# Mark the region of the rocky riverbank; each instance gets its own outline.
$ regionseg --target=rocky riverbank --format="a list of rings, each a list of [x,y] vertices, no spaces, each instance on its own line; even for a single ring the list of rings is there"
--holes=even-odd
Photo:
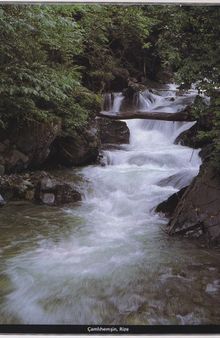
[[[129,130],[125,122],[119,121],[110,121],[103,118],[92,119],[84,128],[77,128],[68,134],[63,133],[60,121],[42,124],[31,123],[19,129],[13,128],[0,134],[0,206],[4,206],[8,201],[15,200],[27,200],[36,203],[51,205],[60,205],[81,200],[81,196],[76,186],[71,182],[65,179],[60,174],[57,178],[53,172],[54,168],[64,168],[88,165],[99,162],[101,158],[101,152],[103,146],[107,147],[113,144],[121,144],[129,142]]]
[[[206,245],[216,245],[220,244],[220,180],[219,175],[212,167],[209,163],[204,163],[201,167],[199,175],[197,176],[186,190],[176,207],[168,224],[167,230],[170,235],[181,234],[191,238],[199,238],[205,241]]]
[[[41,204],[50,205],[59,205],[71,202],[75,202],[81,200],[81,196],[76,187],[73,183],[66,180],[60,177],[58,178],[50,173],[43,171],[38,171],[34,172],[30,172],[22,174],[17,174],[5,175],[0,177],[1,197],[0,205],[4,205],[6,201],[17,200],[25,200]]]
[[[70,133],[63,132],[61,121],[57,120],[45,123],[32,122],[24,125],[18,129],[12,126],[9,130],[2,132],[0,138],[0,206],[4,206],[10,200],[26,200],[36,203],[51,205],[60,205],[80,201],[81,197],[78,187],[61,176],[56,178],[53,173],[54,168],[64,168],[88,165],[95,163],[105,164],[102,160],[102,150],[118,147],[122,144],[128,144],[130,136],[129,129],[124,121],[116,121],[99,117],[91,119],[84,127],[76,128]],[[211,161],[211,155],[213,151],[213,143],[208,139],[201,139],[200,132],[209,132],[212,128],[212,108],[209,113],[205,115],[190,129],[178,136],[175,142],[195,148],[202,148],[200,155],[203,161],[199,174],[190,185],[182,189],[157,206],[156,211],[163,213],[170,218],[166,230],[171,235],[183,235],[188,237],[201,239],[209,245],[218,245],[220,241],[220,220],[219,216],[220,194],[220,183],[219,174],[213,167]],[[134,89],[132,94],[128,91],[124,104],[136,96]]]
[[[195,125],[190,129],[184,132],[177,138],[176,143],[178,143],[195,148],[201,148],[200,155],[203,162],[198,175],[189,186],[185,187],[177,193],[169,197],[168,199],[157,206],[156,211],[164,213],[166,217],[170,217],[166,230],[169,235],[182,235],[189,238],[195,238],[200,240],[207,246],[220,246],[220,177],[219,170],[214,161],[214,144],[208,136],[202,138],[201,135],[206,135],[213,128],[212,121],[212,113],[220,108],[219,92],[215,92],[211,100],[211,104],[207,111]]]
[[[220,240],[220,181],[219,174],[213,168],[210,162],[204,162],[201,167],[199,174],[188,187],[183,188],[179,192],[172,195],[168,199],[157,206],[156,211],[164,213],[166,217],[170,217],[167,225],[166,230],[169,235],[181,235],[189,238],[201,240],[206,246],[220,246]]]

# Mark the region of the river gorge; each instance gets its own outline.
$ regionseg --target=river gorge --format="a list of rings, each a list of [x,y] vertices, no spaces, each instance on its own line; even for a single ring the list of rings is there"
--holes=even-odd
[[[1,274],[0,285],[0,323],[5,324],[130,324],[134,325],[187,324],[218,324],[220,320],[219,304],[216,300],[220,297],[219,252],[205,247],[194,241],[184,238],[168,236],[164,230],[167,220],[164,215],[155,212],[155,207],[171,195],[189,184],[198,173],[201,162],[198,150],[175,143],[177,136],[192,126],[195,122],[182,122],[146,121],[137,119],[126,121],[130,134],[130,143],[117,146],[103,151],[103,165],[91,165],[79,168],[65,170],[64,174],[70,177],[78,178],[78,188],[82,195],[82,201],[63,207],[52,207],[36,205],[26,202],[8,203],[1,211],[0,222],[2,231],[0,241]],[[180,111],[194,100],[198,92],[193,89],[184,94],[176,95],[176,86],[170,84],[164,91],[141,92],[136,101],[139,110],[173,113]],[[109,114],[119,112],[123,99],[122,93],[114,95],[114,100],[109,102]]]

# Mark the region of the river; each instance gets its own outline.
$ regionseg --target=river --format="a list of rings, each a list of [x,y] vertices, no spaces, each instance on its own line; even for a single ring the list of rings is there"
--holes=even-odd
[[[176,137],[184,130],[188,129],[193,123],[134,120],[128,120],[127,124],[130,130],[130,144],[121,146],[117,149],[104,151],[106,166],[92,165],[83,168],[65,171],[68,176],[77,175],[81,178],[79,186],[83,196],[82,202],[61,208],[41,206],[25,203],[10,203],[1,209],[0,222],[1,233],[0,244],[0,324],[137,324],[141,325],[178,324],[220,324],[219,298],[220,294],[220,278],[219,273],[220,253],[211,249],[206,249],[196,242],[177,237],[169,237],[163,230],[168,220],[153,211],[156,205],[189,183],[197,175],[201,161],[197,150],[174,144]],[[193,90],[175,97],[174,86],[169,85],[166,91],[151,93],[147,91],[138,96],[139,110],[175,112],[182,110],[186,105],[193,101],[197,93]],[[110,111],[119,111],[123,97],[120,93],[115,98]]]

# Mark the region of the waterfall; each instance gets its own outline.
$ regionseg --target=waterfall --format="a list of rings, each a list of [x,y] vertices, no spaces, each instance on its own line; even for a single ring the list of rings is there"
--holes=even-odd
[[[104,96],[104,105],[103,109],[111,113],[116,113],[120,111],[121,104],[124,98],[125,97],[121,94],[123,93],[106,93]]]
[[[8,294],[5,306],[6,312],[18,319],[19,323],[32,324],[157,324],[190,324],[206,322],[202,304],[196,309],[190,292],[194,288],[198,293],[198,301],[203,298],[204,287],[197,289],[203,275],[194,276],[189,264],[201,262],[201,255],[188,244],[172,239],[168,240],[161,228],[167,221],[163,216],[155,213],[154,209],[160,202],[190,183],[194,176],[198,173],[201,162],[197,150],[175,144],[174,141],[180,132],[190,127],[193,123],[154,121],[135,120],[127,121],[131,136],[130,145],[125,145],[118,150],[105,151],[109,163],[104,167],[97,165],[87,166],[77,171],[84,178],[82,203],[67,207],[62,210],[67,217],[70,228],[68,237],[63,236],[53,241],[41,240],[36,249],[25,251],[9,260],[6,273],[13,286],[12,291]],[[161,95],[147,91],[140,93],[137,102],[139,110],[176,112],[184,108],[187,102],[192,102],[197,92],[193,91],[177,97],[173,91],[169,87]],[[118,112],[123,99],[121,92],[107,97],[109,112]],[[175,307],[167,309],[167,305],[173,299],[169,295],[173,287],[180,302],[175,298]],[[179,270],[186,272],[187,278],[181,277]],[[210,281],[210,272],[204,277],[206,282]],[[188,312],[183,312],[183,303]]]
[[[104,99],[103,110],[106,111],[110,111],[112,108],[114,98],[113,97],[112,93],[107,93],[104,95]]]
[[[137,109],[141,111],[159,112],[161,111],[169,113],[174,113],[178,112],[182,110],[189,104],[193,102],[198,92],[194,90],[182,96],[176,96],[176,91],[175,93],[176,86],[172,84],[173,85],[168,86],[168,89],[160,92],[161,95],[156,94],[151,92],[147,90],[139,94],[138,104]],[[140,129],[147,130],[151,130],[159,131],[162,135],[166,135],[169,141],[169,142],[173,143],[179,134],[193,126],[196,122],[169,122],[149,120],[144,121],[142,120],[136,123],[132,123],[128,122],[131,129],[132,125],[139,126]]]

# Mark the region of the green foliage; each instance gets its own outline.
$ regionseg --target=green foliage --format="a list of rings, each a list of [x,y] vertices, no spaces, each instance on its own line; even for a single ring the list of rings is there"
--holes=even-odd
[[[103,91],[109,88],[112,81],[122,78],[126,79],[130,76],[139,76],[143,74],[143,69],[145,61],[145,54],[150,46],[149,37],[153,19],[149,17],[145,16],[144,9],[140,6],[114,6],[110,5],[106,6],[100,5],[80,5],[76,6],[72,6],[73,15],[76,19],[78,24],[83,28],[84,48],[84,52],[78,60],[79,64],[83,66],[83,78],[84,84],[93,90]]]
[[[215,168],[220,172],[220,93],[215,90],[211,92],[212,98],[209,106],[206,105],[201,97],[197,97],[193,106],[191,110],[192,115],[198,120],[197,125],[198,123],[198,132],[196,136],[196,140],[199,144],[204,145],[213,144],[213,151],[211,157],[212,163]]]
[[[165,67],[170,66],[176,71],[176,78],[178,82],[184,81],[187,85],[197,81],[199,87],[211,88],[215,85],[219,85],[220,60],[219,56],[220,52],[220,45],[219,41],[220,27],[219,21],[220,13],[220,7],[210,6],[169,6],[163,9],[166,14],[166,22],[163,30],[162,30],[158,40],[158,47]]]
[[[0,116],[1,126],[7,127],[7,124],[12,122],[18,124],[25,120],[36,120],[40,121],[52,119],[56,116],[62,117],[64,124],[75,126],[85,122],[90,112],[88,108],[92,111],[93,107],[89,106],[87,96],[92,95],[90,92],[81,86],[80,81],[81,76],[80,69],[74,62],[74,57],[78,56],[82,51],[82,33],[76,22],[59,6],[5,6],[0,7],[0,26],[2,42],[0,48],[0,67],[1,71],[0,86],[1,101],[0,104]]]
[[[15,123],[19,126],[21,122],[30,120],[45,121],[56,118],[62,119],[64,128],[68,130],[83,124],[101,108],[101,93],[108,90],[121,90],[130,77],[135,77],[139,82],[147,79],[156,80],[162,68],[174,72],[177,80],[186,84],[197,82],[198,87],[210,90],[219,85],[220,27],[219,23],[220,7],[208,6],[191,6],[111,5],[102,5],[75,4],[71,5],[0,5],[0,32],[1,36],[0,55],[0,96],[0,127],[7,128],[8,124]],[[220,124],[219,101],[215,101],[210,115],[203,102],[197,102],[192,113],[197,118],[211,120],[212,128],[202,129],[198,136],[206,142],[214,142],[217,155],[219,147]]]

